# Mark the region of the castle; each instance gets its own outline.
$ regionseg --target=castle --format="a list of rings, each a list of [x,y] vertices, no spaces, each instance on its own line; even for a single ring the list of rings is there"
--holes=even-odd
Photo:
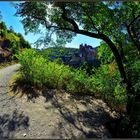
[[[69,64],[73,66],[78,66],[82,63],[86,61],[86,62],[93,63],[98,60],[97,53],[96,49],[89,45],[85,44],[86,45],[80,44],[79,49],[80,50],[76,53],[74,55],[70,61]]]

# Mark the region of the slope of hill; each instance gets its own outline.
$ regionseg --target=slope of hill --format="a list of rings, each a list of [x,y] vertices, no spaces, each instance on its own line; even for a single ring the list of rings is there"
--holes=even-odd
[[[13,54],[16,54],[21,50],[24,48],[31,48],[30,44],[26,41],[22,35],[23,34],[17,33],[12,29],[12,27],[9,28],[11,29],[7,29],[6,24],[5,26],[5,22],[1,21],[3,22],[0,22],[0,62],[9,61],[16,58],[12,57],[15,55]]]
[[[56,60],[54,59],[60,58],[65,62],[69,61],[74,55],[76,53],[80,50],[75,48],[71,48],[57,47],[51,47],[53,48],[49,48],[40,50],[40,54],[44,56],[43,57],[47,58],[51,60]]]

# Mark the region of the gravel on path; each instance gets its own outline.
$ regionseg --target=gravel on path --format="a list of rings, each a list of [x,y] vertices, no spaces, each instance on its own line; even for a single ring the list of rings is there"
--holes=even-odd
[[[7,92],[8,94],[8,83],[11,76],[15,73],[16,73],[16,72],[20,66],[20,64],[14,64],[16,65],[12,65],[5,68],[0,69],[0,107],[1,105],[0,110],[1,115],[3,113],[7,113],[13,111],[13,109],[19,108],[18,107],[15,101],[14,102],[14,98],[12,98],[9,96],[8,96]]]

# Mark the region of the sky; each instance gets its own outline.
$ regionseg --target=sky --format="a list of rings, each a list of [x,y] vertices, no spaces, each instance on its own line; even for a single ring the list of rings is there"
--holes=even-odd
[[[11,25],[12,26],[15,32],[20,33],[21,33],[28,42],[32,44],[33,43],[38,40],[37,39],[41,36],[39,34],[29,33],[26,35],[25,36],[25,32],[22,24],[21,21],[22,18],[14,16],[15,12],[16,14],[16,9],[12,6],[11,2],[5,1],[0,1],[0,9],[2,17],[2,21],[4,21],[8,29]],[[94,47],[96,47],[100,45],[100,41],[102,40],[96,39],[82,35],[76,35],[78,36],[74,37],[73,41],[71,43],[67,43],[66,46],[67,47],[75,48],[79,48],[79,45],[83,43],[84,45],[85,43]]]

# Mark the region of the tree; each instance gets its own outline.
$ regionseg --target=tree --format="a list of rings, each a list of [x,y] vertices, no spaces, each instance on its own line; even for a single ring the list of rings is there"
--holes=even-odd
[[[6,23],[2,21],[0,24],[0,33],[1,37],[4,37],[5,38],[7,34],[7,28],[5,24]]]
[[[123,5],[122,3],[118,12],[118,17],[119,17],[118,19],[121,24],[123,28],[124,29],[128,32],[127,33],[129,36],[131,40],[137,49],[140,54],[140,44],[139,46],[140,41],[137,34],[140,34],[139,31],[140,31],[140,27],[138,23],[140,19],[140,10],[139,12],[140,7],[140,3],[138,2],[123,2]],[[127,14],[127,18],[126,16]]]
[[[13,28],[14,27],[10,26],[8,32],[11,33],[15,33]]]
[[[26,41],[22,35],[23,34],[17,33],[19,34],[15,34],[20,38],[19,44],[20,42],[20,48],[31,48],[31,44],[30,46],[29,42]]]
[[[88,3],[89,2],[73,2],[75,3],[67,2],[62,3],[58,2],[54,2],[24,2],[17,4],[17,10],[16,15],[20,15],[23,19],[22,22],[24,26],[26,32],[35,32],[39,29],[40,25],[46,28],[47,35],[52,35],[54,32],[59,38],[68,39],[72,39],[76,34],[80,34],[99,39],[103,40],[110,48],[113,54],[117,64],[123,82],[127,85],[128,95],[128,101],[127,110],[129,115],[131,108],[132,104],[131,100],[132,88],[131,82],[128,80],[122,59],[123,53],[123,49],[122,47],[125,40],[129,41],[127,35],[126,29],[125,28],[134,18],[130,11],[135,11],[135,17],[139,15],[139,2],[130,3],[118,2],[95,2],[97,3],[92,2]],[[128,18],[125,14],[129,13]]]
[[[140,28],[139,23],[140,19],[140,15],[139,15],[133,19],[130,23],[129,25],[126,25],[127,29],[127,31],[130,37],[134,44],[137,48],[139,53],[140,53],[140,44],[139,46],[140,42],[140,38],[139,40],[140,36]]]

